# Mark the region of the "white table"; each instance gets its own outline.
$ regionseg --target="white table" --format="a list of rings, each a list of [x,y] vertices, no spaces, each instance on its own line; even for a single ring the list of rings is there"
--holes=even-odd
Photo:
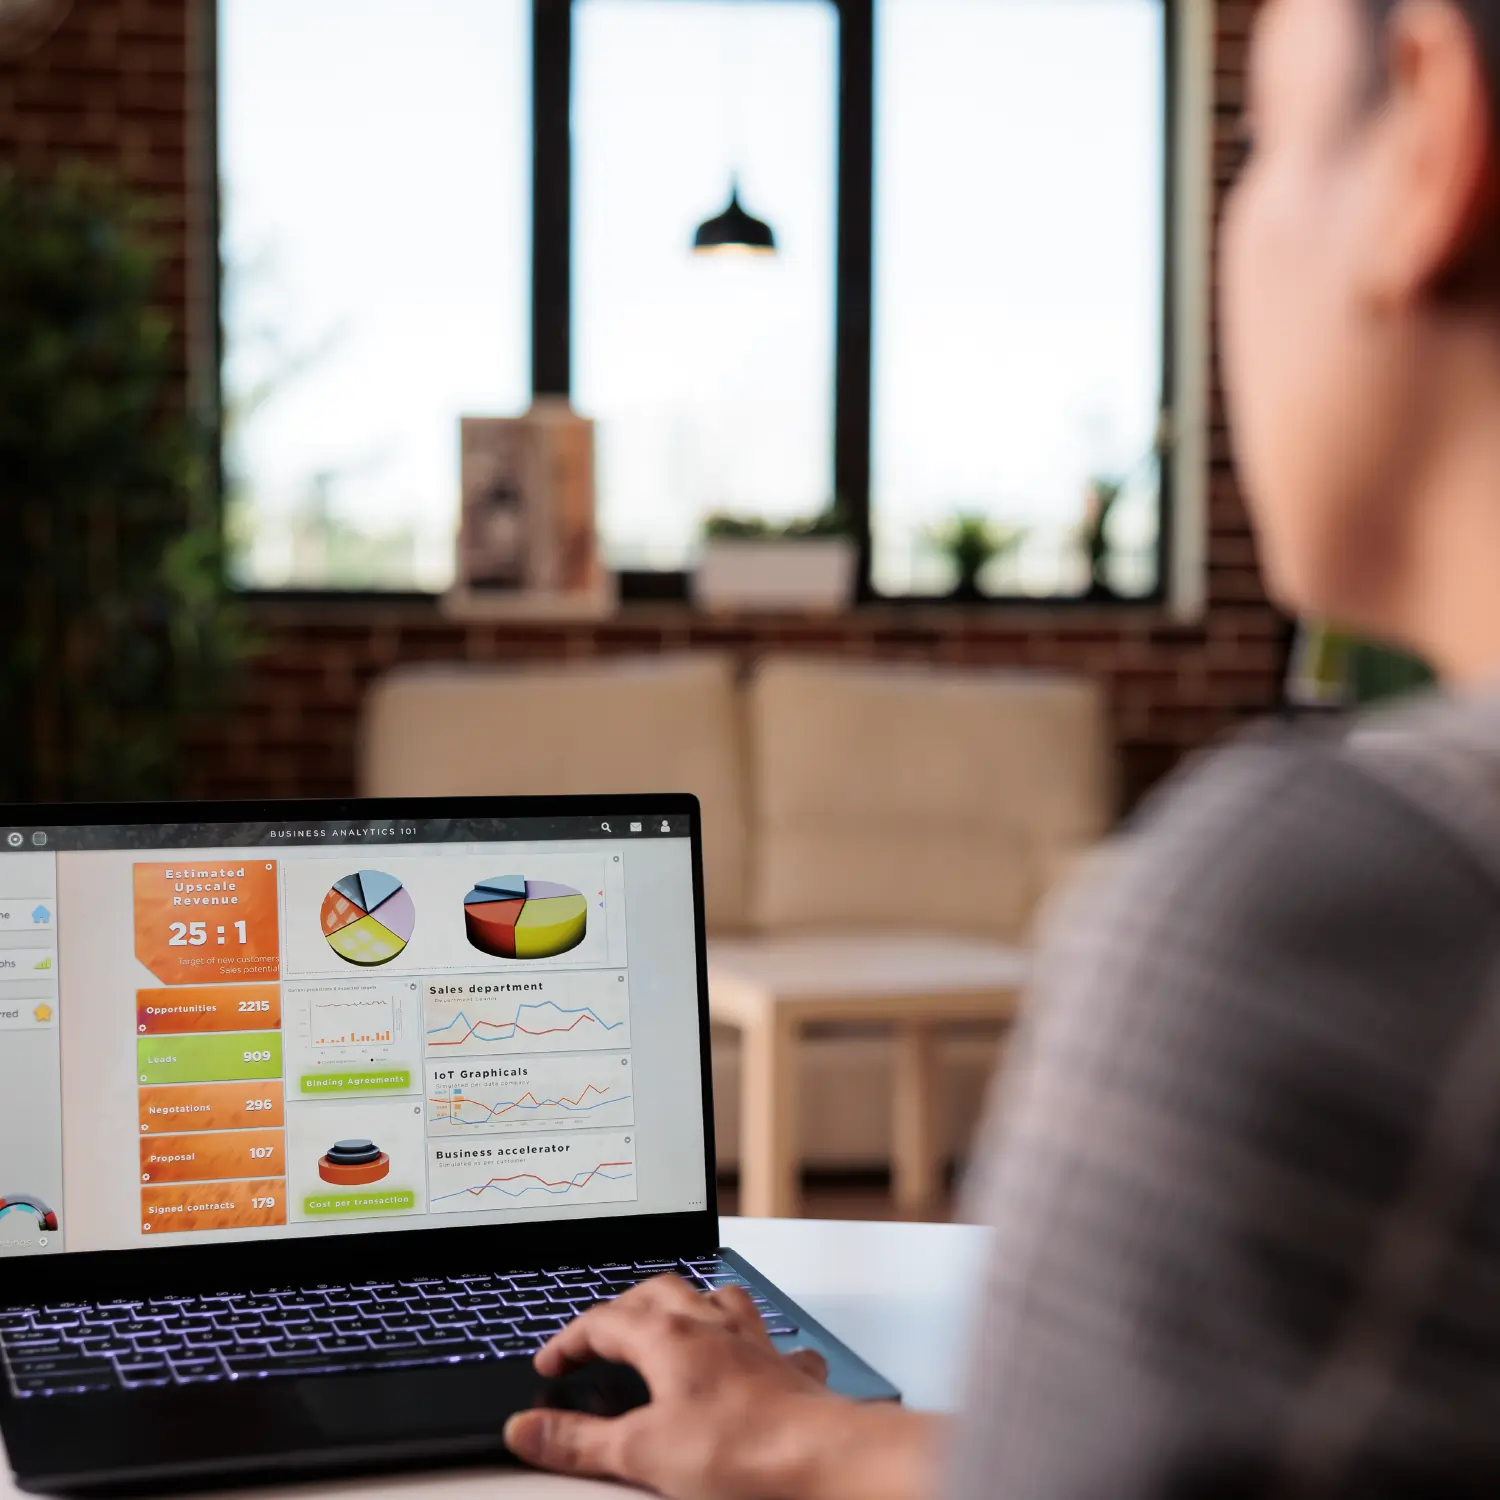
[[[742,1037],[740,1161],[741,1212],[754,1217],[791,1218],[797,1214],[801,1156],[797,1134],[801,1040],[810,1026],[882,1027],[894,1034],[891,1181],[896,1205],[910,1218],[922,1219],[939,1199],[942,1161],[934,1111],[938,1086],[935,1040],[944,1029],[981,1023],[1001,1032],[1015,1020],[1029,968],[1025,952],[1000,944],[952,935],[887,933],[801,934],[710,942],[707,955],[712,1020],[737,1029]]]
[[[741,1252],[820,1322],[904,1391],[908,1406],[946,1412],[957,1404],[965,1327],[982,1271],[986,1232],[966,1226],[820,1221],[725,1219],[725,1243]],[[343,1481],[291,1487],[265,1493],[300,1500],[352,1500],[359,1495],[388,1500],[619,1500],[618,1487],[516,1472],[487,1470],[404,1475],[385,1480]],[[21,1500],[7,1467],[0,1471],[0,1500]]]

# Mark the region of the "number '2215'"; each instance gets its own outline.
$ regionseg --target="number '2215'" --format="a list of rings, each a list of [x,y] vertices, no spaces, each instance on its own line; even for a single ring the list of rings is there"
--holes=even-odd
[[[202,946],[208,942],[207,923],[200,921],[186,923],[175,921],[169,924],[170,934],[168,946]],[[238,942],[242,945],[247,943],[247,925],[245,920],[238,920],[232,924],[238,936]]]

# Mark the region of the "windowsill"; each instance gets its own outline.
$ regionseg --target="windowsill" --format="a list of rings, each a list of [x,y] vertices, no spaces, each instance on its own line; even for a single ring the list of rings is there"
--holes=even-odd
[[[1181,626],[1161,600],[1096,601],[1077,598],[1039,599],[1012,598],[972,602],[937,599],[880,600],[862,603],[837,613],[744,610],[714,613],[680,601],[631,601],[602,610],[588,600],[570,611],[564,601],[549,602],[544,609],[503,609],[454,613],[446,609],[441,596],[426,594],[266,591],[238,595],[252,614],[265,617],[313,616],[325,620],[451,625],[456,628],[502,628],[508,633],[582,628],[720,632],[798,629],[809,632],[866,633],[883,629],[982,632],[988,628],[1008,634],[1020,629],[1058,628],[1099,629]]]

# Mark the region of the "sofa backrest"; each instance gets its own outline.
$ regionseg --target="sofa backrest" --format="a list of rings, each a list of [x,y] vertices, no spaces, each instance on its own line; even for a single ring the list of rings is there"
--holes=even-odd
[[[695,654],[633,658],[541,669],[451,666],[401,668],[375,685],[367,699],[361,738],[360,790],[369,796],[592,794],[685,791],[696,793],[703,803],[706,919],[714,929],[733,931],[745,925],[746,891],[743,739],[733,663],[722,656]]]
[[[1113,765],[1101,692],[1088,681],[1029,672],[971,671],[837,664],[781,659],[763,663],[749,689],[752,830],[751,919],[762,929],[901,927],[1022,939],[1039,900],[1073,860],[1108,831],[1115,802]]]

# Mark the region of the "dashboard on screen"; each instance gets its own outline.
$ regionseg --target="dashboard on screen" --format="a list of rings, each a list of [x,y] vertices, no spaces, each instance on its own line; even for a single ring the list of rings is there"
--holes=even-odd
[[[0,1257],[696,1210],[705,1206],[705,1150],[691,838],[684,815],[368,824],[161,825],[7,830],[0,846]]]

